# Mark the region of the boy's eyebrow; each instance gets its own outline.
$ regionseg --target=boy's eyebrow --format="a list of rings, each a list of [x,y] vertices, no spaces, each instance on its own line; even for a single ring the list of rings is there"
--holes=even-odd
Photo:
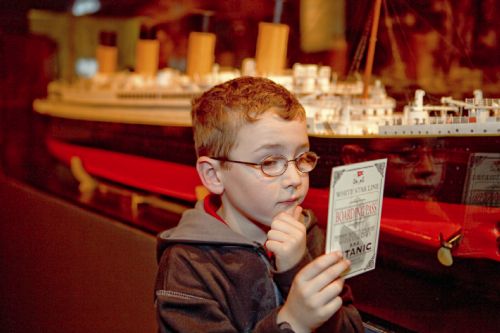
[[[257,152],[263,150],[274,149],[283,147],[283,145],[279,144],[267,144],[260,146],[255,149],[254,152]]]
[[[264,150],[272,150],[282,148],[285,146],[281,144],[265,144],[255,149],[253,152],[258,152]],[[307,143],[305,143],[301,145],[300,144],[299,148],[309,148],[309,144]]]

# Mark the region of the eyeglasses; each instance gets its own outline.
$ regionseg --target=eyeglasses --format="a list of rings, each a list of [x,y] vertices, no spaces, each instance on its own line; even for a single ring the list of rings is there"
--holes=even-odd
[[[294,162],[297,169],[298,170],[303,173],[308,173],[312,171],[315,167],[319,158],[314,152],[306,152],[291,160],[287,160],[286,156],[278,155],[272,155],[267,157],[259,163],[246,162],[242,161],[230,160],[225,158],[211,157],[213,159],[225,162],[237,163],[255,167],[260,167],[261,170],[266,176],[275,177],[279,176],[285,173],[288,167],[289,162]]]

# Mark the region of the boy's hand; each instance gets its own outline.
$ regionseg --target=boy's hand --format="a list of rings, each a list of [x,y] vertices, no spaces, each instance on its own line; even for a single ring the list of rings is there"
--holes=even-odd
[[[305,224],[299,221],[302,211],[302,207],[298,206],[294,209],[293,216],[286,212],[279,213],[274,219],[270,227],[271,227],[267,235],[266,248],[275,255],[277,270],[281,272],[289,269],[296,265],[302,258],[306,250],[306,229]]]
[[[341,273],[347,269],[351,263],[347,260],[343,259],[340,252],[333,252],[335,253],[326,254],[317,258],[302,269],[296,276],[292,284],[287,300],[278,314],[277,320],[279,324],[284,321],[288,322],[296,333],[305,332],[310,332],[322,324],[332,316],[342,305],[342,300],[339,295],[343,289],[344,279],[339,277]]]

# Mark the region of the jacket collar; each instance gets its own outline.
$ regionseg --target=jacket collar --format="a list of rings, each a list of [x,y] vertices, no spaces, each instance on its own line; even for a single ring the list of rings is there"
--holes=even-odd
[[[212,203],[205,201],[198,201],[193,209],[188,210],[184,212],[178,225],[159,234],[160,240],[170,243],[194,243],[236,245],[240,245],[256,247],[260,245],[235,232],[216,214],[215,209]],[[215,200],[210,195],[206,200]]]

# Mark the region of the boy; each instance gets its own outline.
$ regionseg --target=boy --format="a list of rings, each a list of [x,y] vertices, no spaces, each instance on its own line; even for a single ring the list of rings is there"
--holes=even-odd
[[[214,87],[193,101],[192,115],[195,145],[198,157],[197,170],[204,185],[211,193],[193,209],[184,213],[177,227],[159,235],[161,256],[156,286],[156,303],[160,332],[310,332],[314,330],[333,332],[363,332],[363,325],[357,310],[353,307],[350,292],[340,275],[351,264],[338,253],[319,256],[323,250],[322,235],[310,211],[303,211],[300,205],[306,196],[309,185],[308,173],[314,169],[318,158],[309,148],[304,109],[293,95],[281,86],[265,78],[241,77]]]

